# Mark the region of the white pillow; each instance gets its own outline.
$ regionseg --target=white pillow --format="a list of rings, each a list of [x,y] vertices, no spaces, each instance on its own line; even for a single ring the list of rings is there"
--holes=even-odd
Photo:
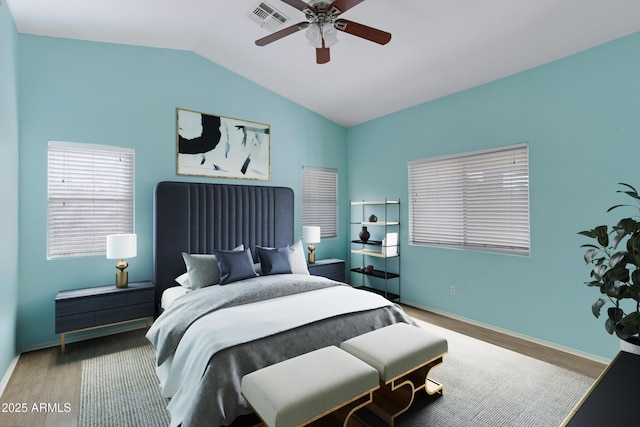
[[[290,253],[290,264],[292,273],[299,274],[303,274],[310,275],[308,268],[305,254],[301,239],[299,241],[289,247]]]
[[[261,264],[259,263],[254,263],[253,266],[254,270],[258,275],[262,275],[262,271]]]
[[[188,272],[186,272],[176,278],[175,281],[183,287],[188,288],[186,289],[191,289],[191,284],[190,284]]]

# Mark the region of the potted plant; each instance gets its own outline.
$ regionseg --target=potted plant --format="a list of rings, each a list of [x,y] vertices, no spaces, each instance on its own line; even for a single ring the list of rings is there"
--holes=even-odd
[[[595,244],[586,244],[581,246],[588,248],[584,255],[585,261],[593,266],[590,274],[591,281],[585,282],[588,286],[598,288],[602,296],[592,306],[592,312],[597,319],[600,315],[602,308],[609,304],[605,328],[610,335],[614,333],[620,338],[622,347],[625,341],[636,345],[640,344],[639,332],[640,328],[640,196],[635,188],[629,184],[619,183],[626,189],[616,191],[625,194],[635,200],[635,205],[614,205],[606,211],[608,212],[621,207],[631,207],[636,209],[635,219],[630,217],[623,217],[611,229],[606,225],[601,225],[589,230],[577,233],[595,240]]]

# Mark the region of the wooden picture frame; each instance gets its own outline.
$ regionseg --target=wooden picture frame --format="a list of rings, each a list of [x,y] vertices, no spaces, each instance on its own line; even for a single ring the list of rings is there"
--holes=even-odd
[[[184,109],[176,108],[177,175],[216,177],[241,179],[270,180],[270,125],[256,122],[208,114]]]

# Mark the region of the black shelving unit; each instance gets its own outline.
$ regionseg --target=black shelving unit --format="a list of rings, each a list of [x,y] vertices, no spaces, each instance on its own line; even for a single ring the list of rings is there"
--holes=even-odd
[[[366,241],[357,238],[350,241],[350,282],[354,287],[377,293],[390,300],[400,302],[401,295],[400,276],[400,262],[399,243],[396,238],[395,244],[385,245],[381,239],[370,239]],[[386,199],[382,201],[351,201],[350,206],[350,232],[352,236],[358,236],[362,226],[366,226],[372,236],[387,238],[393,233],[398,236],[400,223],[399,219],[400,201]],[[378,215],[374,221],[368,220],[368,209]],[[360,211],[354,214],[354,209]]]

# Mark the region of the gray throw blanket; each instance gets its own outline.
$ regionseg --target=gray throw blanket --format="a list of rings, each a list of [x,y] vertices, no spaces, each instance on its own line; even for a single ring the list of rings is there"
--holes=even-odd
[[[199,318],[218,309],[265,300],[278,297],[334,286],[349,286],[343,283],[317,276],[293,274],[285,275],[261,276],[226,285],[220,285],[212,286],[191,292],[179,298],[163,313],[156,320],[145,336],[152,344],[156,350],[157,362],[158,367],[165,362],[175,351],[182,337],[189,326]]]

